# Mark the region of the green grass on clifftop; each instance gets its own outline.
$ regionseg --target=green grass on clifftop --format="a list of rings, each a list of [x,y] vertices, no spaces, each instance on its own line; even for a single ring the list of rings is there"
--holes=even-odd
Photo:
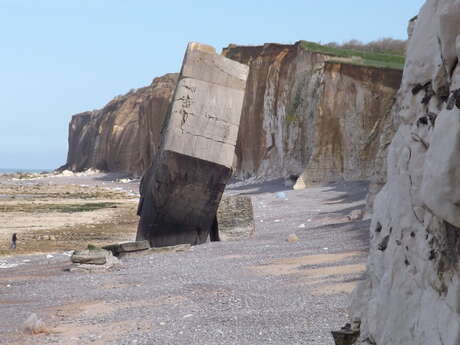
[[[381,68],[403,69],[405,60],[404,56],[380,53],[362,51],[347,49],[335,48],[321,45],[317,43],[305,41],[300,42],[301,47],[307,50],[332,56],[339,57],[336,61],[366,66]]]

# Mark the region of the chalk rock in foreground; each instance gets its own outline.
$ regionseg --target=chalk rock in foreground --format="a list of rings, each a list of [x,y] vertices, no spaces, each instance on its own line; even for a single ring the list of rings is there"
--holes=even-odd
[[[352,317],[361,317],[360,344],[392,345],[460,345],[460,219],[459,212],[460,190],[458,186],[460,181],[460,72],[458,43],[460,39],[460,2],[449,0],[428,0],[423,7],[416,22],[410,22],[413,30],[409,43],[405,68],[401,88],[398,94],[396,114],[400,125],[388,149],[387,172],[387,182],[375,199],[371,230],[371,237],[367,279],[355,290],[352,306]]]
[[[139,209],[140,219],[137,236],[137,240],[149,240],[152,247],[169,246],[183,243],[198,244],[205,242],[209,236],[213,227],[217,228],[216,212],[226,184],[232,173],[232,167],[248,70],[248,67],[217,54],[212,47],[196,43],[190,43],[186,52],[170,111],[166,119],[162,133],[161,147],[152,165],[143,176]],[[211,240],[217,240],[219,235],[212,233]]]

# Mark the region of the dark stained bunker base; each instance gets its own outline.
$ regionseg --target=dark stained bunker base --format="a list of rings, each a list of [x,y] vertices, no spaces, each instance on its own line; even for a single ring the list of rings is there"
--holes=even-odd
[[[217,210],[226,184],[232,173],[230,168],[217,164],[170,151],[164,151],[157,161],[155,172],[151,174],[146,173],[145,176],[151,176],[148,180],[143,182],[139,212],[141,216],[136,240],[148,240],[152,247],[168,246],[187,243],[192,245],[201,244],[207,241],[216,218]]]

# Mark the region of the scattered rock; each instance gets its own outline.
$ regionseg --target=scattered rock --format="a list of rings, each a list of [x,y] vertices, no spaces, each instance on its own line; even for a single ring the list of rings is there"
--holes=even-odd
[[[64,170],[59,174],[62,176],[68,177],[70,176],[74,176],[74,173],[72,171],[68,170]]]
[[[35,313],[32,313],[26,320],[23,325],[23,330],[25,333],[32,334],[49,333],[49,332],[44,322],[40,319],[39,319]]]
[[[71,261],[74,263],[81,264],[104,265],[107,261],[107,257],[112,255],[112,253],[108,251],[103,249],[97,250],[90,250],[86,249],[88,250],[75,251],[71,257]]]
[[[114,256],[118,256],[122,253],[126,253],[146,250],[150,248],[150,245],[148,241],[145,240],[143,241],[127,242],[116,244],[105,246],[102,248],[104,249],[112,252]]]
[[[358,210],[354,210],[350,213],[351,214],[347,216],[350,221],[354,221],[362,219],[363,215],[363,211],[360,209],[356,209]]]
[[[122,178],[124,179],[119,179],[118,182],[121,183],[129,183],[133,181],[132,179],[126,178]]]
[[[276,193],[275,194],[276,198],[286,200],[287,198],[286,194],[283,192],[278,192]]]
[[[294,233],[292,234],[290,234],[287,239],[288,242],[290,243],[294,243],[299,241],[299,240],[298,236]]]
[[[102,249],[98,249],[94,250],[75,251],[71,257],[71,261],[75,264],[66,270],[72,272],[96,272],[105,271],[115,266],[120,264],[119,260],[113,256],[112,252]]]
[[[293,187],[294,190],[302,190],[306,188],[307,187],[305,182],[302,176],[299,176],[296,182]]]

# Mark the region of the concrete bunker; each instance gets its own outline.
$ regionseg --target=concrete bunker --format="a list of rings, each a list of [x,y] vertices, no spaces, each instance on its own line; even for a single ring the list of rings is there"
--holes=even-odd
[[[141,185],[141,197],[138,209],[140,220],[136,237],[136,241],[147,240],[152,247],[168,246],[187,243],[192,245],[204,243],[210,235],[212,240],[219,240],[216,214],[225,187],[232,174],[232,167],[248,71],[248,67],[216,53],[214,47],[192,42],[187,47],[178,82],[171,105],[162,128],[160,148],[151,167],[144,173]]]

